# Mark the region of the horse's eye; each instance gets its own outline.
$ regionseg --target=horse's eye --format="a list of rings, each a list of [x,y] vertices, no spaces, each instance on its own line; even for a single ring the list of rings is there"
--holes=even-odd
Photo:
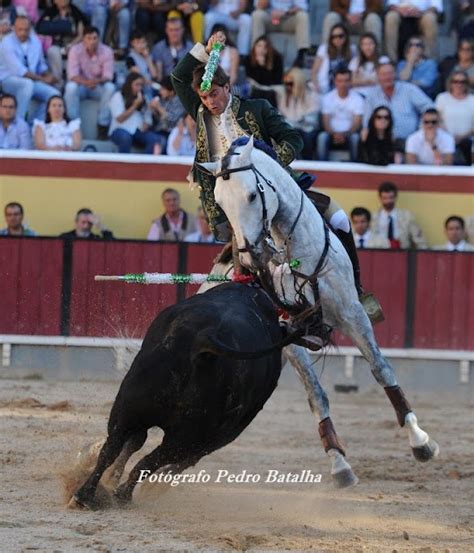
[[[248,198],[249,202],[250,203],[254,202],[257,196],[258,195],[254,192],[255,193],[251,193]]]

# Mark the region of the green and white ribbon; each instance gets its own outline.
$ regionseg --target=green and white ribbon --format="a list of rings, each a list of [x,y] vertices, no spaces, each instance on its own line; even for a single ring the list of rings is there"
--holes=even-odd
[[[174,285],[183,284],[202,284],[208,282],[232,282],[232,278],[225,275],[196,273],[185,274],[173,273],[130,273],[123,275],[95,275],[95,281],[120,281],[133,284],[170,284]]]
[[[215,42],[212,47],[207,64],[206,64],[200,87],[201,92],[209,92],[212,86],[212,82],[220,60],[220,52],[224,49],[224,45],[220,43]]]

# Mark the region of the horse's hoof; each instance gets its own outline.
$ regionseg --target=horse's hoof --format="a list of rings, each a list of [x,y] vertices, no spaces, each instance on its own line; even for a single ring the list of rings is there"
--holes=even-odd
[[[132,498],[131,494],[130,494],[126,492],[120,491],[120,487],[114,491],[113,495],[114,503],[119,507],[125,507],[129,505],[130,505]]]
[[[336,488],[345,488],[355,486],[359,481],[358,477],[355,474],[349,467],[338,472],[332,474],[334,484]]]
[[[67,506],[68,509],[75,510],[96,510],[97,508],[92,501],[80,500],[78,496],[77,495],[73,495],[69,502]]]
[[[426,462],[439,455],[439,446],[435,441],[430,438],[427,443],[422,446],[418,447],[413,447],[412,450],[414,456],[417,461],[422,462]]]

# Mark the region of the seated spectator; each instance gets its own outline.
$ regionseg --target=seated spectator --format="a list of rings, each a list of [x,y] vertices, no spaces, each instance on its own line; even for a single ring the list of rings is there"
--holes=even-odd
[[[397,151],[404,151],[404,143],[407,137],[417,130],[420,115],[428,109],[433,107],[433,103],[427,95],[416,86],[410,83],[396,81],[395,69],[392,63],[384,60],[377,68],[377,74],[379,83],[367,96],[364,104],[364,108],[363,137],[367,132],[367,127],[369,119],[375,109],[382,105],[388,107],[391,111],[394,124],[393,130]]]
[[[275,91],[271,88],[275,85],[281,85],[283,78],[283,59],[281,55],[273,46],[270,40],[267,36],[262,36],[255,41],[252,47],[249,57],[246,59],[245,66],[247,80],[251,87],[250,98],[264,98],[270,101],[276,108],[276,100]]]
[[[59,88],[61,89],[63,85],[63,77],[64,65],[63,60],[72,45],[79,43],[82,39],[84,28],[87,24],[87,20],[81,11],[68,0],[54,0],[54,6],[46,9],[42,15],[36,26],[36,31],[43,35],[47,35],[52,37],[52,43],[47,50],[47,58],[50,69],[55,78]]]
[[[199,230],[187,235],[185,239],[186,242],[200,243],[215,243],[216,241],[215,237],[210,228],[203,209],[202,207],[198,207],[197,214],[197,223]]]
[[[17,105],[16,98],[10,94],[5,94],[0,96],[0,149],[20,149],[27,150],[31,148],[31,135],[29,126],[24,120],[17,117]]]
[[[388,10],[385,16],[385,32],[386,50],[388,55],[392,61],[396,61],[401,58],[405,47],[405,43],[414,35],[423,35],[426,46],[426,53],[429,58],[437,58],[437,53],[436,49],[438,33],[438,17],[443,11],[443,4],[442,0],[388,0],[387,4]]]
[[[105,139],[110,121],[110,113],[109,102],[115,91],[115,87],[113,83],[114,73],[114,61],[112,49],[100,42],[99,37],[99,31],[94,27],[85,27],[83,38],[79,44],[75,44],[69,51],[67,63],[67,73],[68,81],[66,85],[64,96],[68,114],[72,120],[79,118],[80,114],[80,100],[87,98],[92,98],[99,101],[98,126],[99,139]]]
[[[45,121],[35,120],[33,128],[34,142],[35,148],[39,150],[62,151],[76,151],[80,150],[82,137],[80,127],[81,119],[69,120],[66,112],[63,98],[60,96],[53,96],[48,101]]]
[[[154,120],[153,130],[162,136],[167,140],[172,129],[177,125],[179,120],[185,115],[185,110],[173,87],[170,77],[165,77],[160,84],[159,95],[153,99],[150,103]],[[166,149],[163,145],[163,151]]]
[[[94,214],[92,210],[88,208],[82,208],[76,213],[75,220],[75,228],[72,230],[59,235],[60,238],[69,239],[81,239],[94,240],[103,239],[107,240],[114,239],[114,234],[102,224],[100,216],[96,214]],[[100,234],[95,234],[91,231],[94,226]]]
[[[335,89],[322,97],[322,120],[323,130],[318,137],[318,160],[328,161],[329,157],[329,150],[334,149],[349,149],[351,161],[356,161],[359,136],[358,132],[361,126],[364,105],[362,97],[351,89],[351,71],[345,67],[335,71]]]
[[[251,36],[252,29],[251,22],[251,17],[247,10],[248,0],[209,0],[209,8],[205,15],[205,35],[206,39],[216,31],[212,29],[218,24],[225,26],[228,30],[237,33],[237,48],[240,55],[244,57],[248,56],[250,48]]]
[[[29,117],[32,121],[35,114],[37,118],[44,118],[45,112],[45,105],[48,99],[59,91],[52,86],[56,80],[49,70],[43,55],[41,44],[36,34],[32,33],[29,20],[23,16],[18,16],[15,21],[12,32],[7,35],[0,43],[0,81],[4,92],[15,96],[17,101],[17,115],[19,119],[24,119],[29,109],[30,100],[33,98],[39,102],[37,114],[29,113]]]
[[[304,70],[294,67],[286,72],[283,81],[283,86],[276,88],[277,98],[277,106],[279,111],[292,126],[297,129],[303,138],[304,146],[302,153],[302,159],[311,160],[315,158],[315,151],[319,111],[319,99],[317,94],[307,84]]]
[[[399,62],[397,68],[397,75],[400,80],[405,82],[409,82],[421,88],[428,96],[433,97],[437,87],[438,77],[438,71],[436,62],[432,59],[427,59],[424,54],[424,46],[422,38],[414,35],[406,44],[404,52],[405,54],[405,59]]]
[[[317,91],[323,94],[334,88],[334,76],[337,69],[342,66],[348,66],[355,53],[354,49],[350,43],[350,38],[347,30],[343,24],[336,24],[331,29],[327,43],[321,44],[318,49],[312,67],[312,80]]]
[[[454,160],[455,144],[454,138],[447,132],[440,128],[438,112],[434,109],[427,109],[422,117],[422,128],[411,135],[407,138],[405,151],[406,155],[405,159],[407,164],[440,165],[452,165]]]
[[[352,230],[355,244],[358,249],[371,248],[376,248],[387,249],[391,247],[388,238],[377,235],[370,230],[371,214],[365,207],[355,207],[351,212],[351,218]]]
[[[129,72],[139,73],[144,78],[145,82],[144,93],[148,101],[151,100],[156,93],[153,86],[158,77],[158,72],[151,56],[146,39],[144,34],[139,31],[134,31],[131,36],[130,43],[130,49],[126,58],[126,65]]]
[[[229,35],[229,33],[226,27],[220,24],[215,24],[210,33],[213,34],[219,32],[223,33],[225,37],[225,46],[220,55],[220,65],[227,75],[229,75],[231,87],[237,84],[239,76],[239,70],[240,60],[239,53],[233,41]]]
[[[381,16],[383,9],[384,0],[331,0],[329,8],[329,13],[324,17],[323,28],[322,41],[327,42],[330,30],[336,23],[344,23],[351,33],[359,35],[363,32],[375,36],[378,43],[382,43],[382,23]]]
[[[446,58],[441,62],[439,67],[440,73],[440,78],[442,90],[444,90],[449,77],[453,71],[463,71],[467,73],[469,81],[469,90],[471,94],[474,93],[474,42],[466,39],[459,40],[456,56],[450,56]]]
[[[131,27],[131,12],[129,6],[129,0],[85,0],[84,9],[85,13],[90,17],[92,26],[98,29],[99,37],[103,43],[106,39],[106,30],[107,24],[113,22],[117,24],[118,30],[118,46],[117,57],[120,58],[124,55],[128,46]]]
[[[185,114],[178,122],[175,128],[172,129],[168,138],[166,154],[173,156],[194,156],[196,152],[196,124],[193,118],[189,114]]]
[[[384,106],[380,106],[374,110],[369,120],[368,127],[368,134],[360,139],[359,146],[358,161],[363,163],[384,166],[395,162],[395,146],[393,138],[393,120],[391,110]],[[397,162],[401,163],[401,155],[397,151]]]
[[[179,18],[171,18],[166,21],[166,29],[165,27],[166,38],[156,43],[152,50],[152,58],[156,65],[158,77],[158,80],[170,75],[176,65],[193,46],[192,42],[185,38],[185,31],[183,21]]]
[[[152,117],[143,94],[143,89],[145,82],[142,76],[137,73],[130,73],[127,77],[121,91],[117,91],[111,98],[110,105],[112,120],[109,131],[112,142],[117,145],[120,153],[130,153],[133,145],[143,147],[147,154],[160,154],[165,143],[163,137],[150,130],[152,122]]]
[[[445,244],[433,246],[433,250],[455,251],[468,252],[474,252],[474,245],[470,244],[466,241],[465,222],[463,218],[459,216],[453,215],[446,219],[444,226],[447,239]]]
[[[364,97],[378,84],[376,68],[379,57],[378,44],[375,36],[371,33],[365,33],[359,38],[358,55],[351,60],[349,67],[352,73],[352,85],[353,89]]]
[[[304,56],[310,46],[309,31],[308,0],[255,0],[254,4],[255,8],[252,14],[252,44],[260,37],[268,32],[275,32],[294,33],[298,54],[296,59],[293,64],[302,67],[304,60]]]
[[[378,191],[381,208],[376,212],[372,214],[372,219],[371,230],[378,236],[386,237],[389,240],[391,249],[407,249],[412,248],[423,249],[427,247],[427,244],[421,229],[417,224],[414,216],[410,211],[396,207],[398,192],[396,185],[391,182],[384,182],[379,186]]]
[[[183,19],[194,43],[204,42],[204,25],[205,27],[204,13],[208,8],[208,4],[207,0],[177,0],[177,3],[172,2],[172,8],[168,13],[168,18],[174,18],[178,17]]]
[[[15,202],[11,202],[5,205],[4,211],[6,227],[0,230],[0,236],[36,236],[36,233],[32,230],[28,228],[28,226],[24,220],[24,210],[22,204]]]
[[[469,86],[468,75],[463,71],[455,70],[448,79],[448,92],[444,92],[438,95],[436,99],[436,107],[441,119],[441,126],[454,137],[456,145],[455,163],[463,165],[471,165],[472,161],[472,136],[474,136],[474,96],[469,93]]]
[[[190,233],[195,231],[196,227],[196,222],[194,217],[190,215],[180,207],[180,193],[174,189],[169,188],[164,190],[161,196],[164,208],[164,213],[158,218],[153,221],[146,240],[155,241],[159,240],[166,241],[183,241]]]
[[[135,29],[146,35],[152,33],[155,39],[159,41],[165,37],[165,29],[166,15],[170,8],[168,3],[155,0],[136,0],[135,23]]]

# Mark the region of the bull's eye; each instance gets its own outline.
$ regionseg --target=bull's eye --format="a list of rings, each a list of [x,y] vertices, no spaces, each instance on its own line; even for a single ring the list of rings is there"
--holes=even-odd
[[[258,195],[254,192],[250,194],[248,198],[249,202],[250,203],[254,202],[257,196]]]

